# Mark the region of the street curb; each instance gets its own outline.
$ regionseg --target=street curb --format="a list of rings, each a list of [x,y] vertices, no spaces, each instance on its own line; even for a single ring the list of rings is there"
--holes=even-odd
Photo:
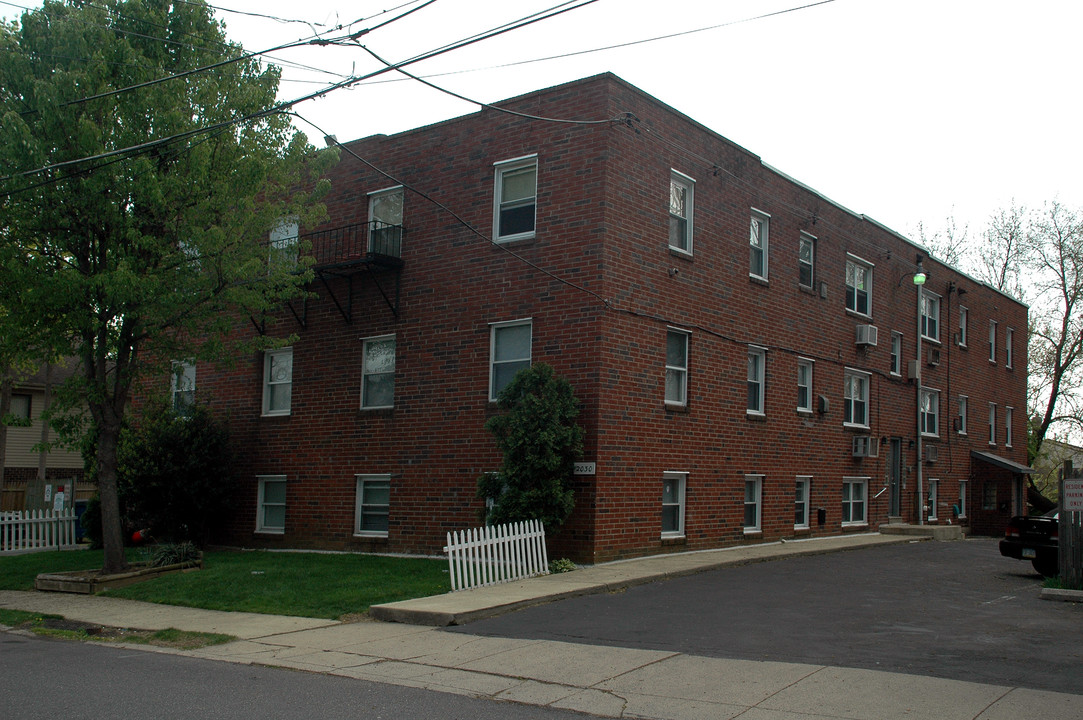
[[[1051,588],[1043,588],[1041,591],[1041,599],[1057,601],[1083,603],[1083,591],[1078,590]]]

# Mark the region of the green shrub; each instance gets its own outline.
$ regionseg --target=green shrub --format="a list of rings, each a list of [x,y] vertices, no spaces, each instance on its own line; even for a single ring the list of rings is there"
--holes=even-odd
[[[155,567],[185,563],[197,563],[201,557],[201,552],[192,542],[183,542],[181,543],[168,543],[156,545],[151,549],[150,558],[150,566]]]
[[[578,404],[571,385],[546,364],[539,363],[520,371],[498,396],[498,405],[506,413],[489,418],[485,426],[495,437],[504,459],[499,473],[488,473],[478,479],[477,496],[492,504],[484,520],[494,524],[540,519],[548,534],[554,533],[570,515],[574,505],[572,482],[574,464],[582,453],[584,432],[575,420],[579,413]]]
[[[572,561],[566,558],[563,558],[550,561],[548,570],[551,574],[566,573],[577,569],[578,566]]]

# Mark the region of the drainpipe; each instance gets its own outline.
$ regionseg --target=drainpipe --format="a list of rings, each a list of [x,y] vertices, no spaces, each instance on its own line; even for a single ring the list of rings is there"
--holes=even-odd
[[[924,525],[925,516],[924,505],[923,470],[923,453],[921,420],[922,412],[921,404],[922,394],[922,322],[923,286],[927,278],[922,263],[922,257],[919,253],[917,257],[917,268],[913,277],[913,281],[917,291],[917,298],[916,369],[915,367],[917,422],[916,428],[917,470],[917,508],[919,525]]]

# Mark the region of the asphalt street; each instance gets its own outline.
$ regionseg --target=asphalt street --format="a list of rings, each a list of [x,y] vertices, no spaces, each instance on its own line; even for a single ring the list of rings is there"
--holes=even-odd
[[[101,645],[0,633],[0,717],[22,720],[126,718],[144,720],[260,718],[266,720],[350,719],[385,720],[412,718],[452,720],[582,720],[591,716],[571,711],[525,705],[285,669],[229,663]]]
[[[995,539],[981,538],[955,542],[926,542],[784,559],[728,568],[631,588],[617,593],[569,599],[470,624],[457,630],[478,635],[551,640],[672,651],[713,657],[820,664],[880,670],[1083,694],[1083,605],[1040,600],[1041,579],[1028,564],[999,556]]]

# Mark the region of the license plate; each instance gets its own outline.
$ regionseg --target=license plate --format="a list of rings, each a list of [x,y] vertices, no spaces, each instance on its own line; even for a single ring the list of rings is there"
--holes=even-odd
[[[1035,549],[1031,548],[1022,548],[1022,559],[1033,559],[1036,557],[1036,553]]]

